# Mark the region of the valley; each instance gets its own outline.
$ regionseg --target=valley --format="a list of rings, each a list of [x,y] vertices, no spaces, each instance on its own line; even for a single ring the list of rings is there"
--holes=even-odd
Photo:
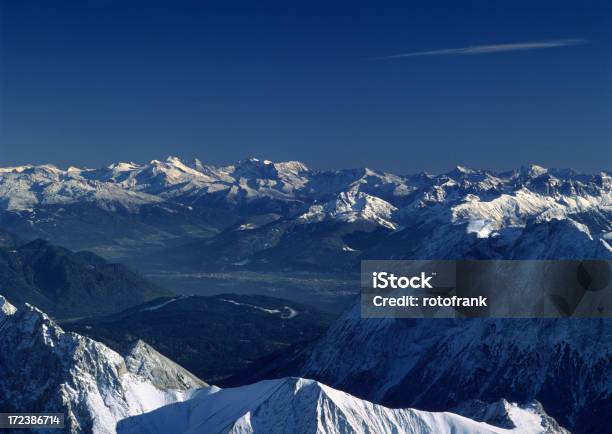
[[[141,269],[147,278],[154,281],[178,294],[188,294],[209,296],[227,293],[250,295],[263,295],[285,299],[309,305],[316,309],[331,313],[340,314],[359,294],[359,275],[341,275],[326,273],[302,272],[282,272],[228,271],[192,273],[175,271],[152,270],[148,268]]]
[[[157,299],[112,315],[86,318],[61,323],[63,328],[94,339],[121,353],[127,351],[135,342],[142,340],[209,383],[216,384],[248,367],[262,358],[309,342],[319,337],[334,320],[334,316],[307,305],[286,300],[259,295],[222,294],[214,296],[184,296]]]

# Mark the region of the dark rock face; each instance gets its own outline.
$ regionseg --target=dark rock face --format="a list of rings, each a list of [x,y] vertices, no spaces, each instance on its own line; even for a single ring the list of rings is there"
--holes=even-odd
[[[75,253],[42,240],[36,240],[18,247],[0,249],[0,294],[5,295],[13,304],[30,303],[58,317],[68,317],[101,314],[115,311],[166,294],[165,290],[146,280],[143,276],[120,264],[107,263],[104,259],[92,253],[86,252]]]

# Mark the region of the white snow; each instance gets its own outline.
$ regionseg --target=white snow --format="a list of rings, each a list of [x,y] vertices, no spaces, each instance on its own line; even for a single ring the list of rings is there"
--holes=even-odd
[[[4,320],[5,319],[9,316],[14,314],[17,310],[14,306],[7,301],[4,297],[0,295],[0,321]]]
[[[353,222],[361,220],[370,222],[392,229],[396,229],[396,225],[393,221],[393,215],[398,209],[382,199],[354,190],[340,193],[337,198],[322,205],[312,205],[307,212],[300,216],[298,219],[306,223],[319,222],[326,220],[338,220],[348,222]]]
[[[575,226],[607,250],[605,240],[612,228],[606,223],[612,213],[612,178],[606,171],[596,175],[578,175],[574,172],[549,170],[535,165],[505,173],[481,171],[460,166],[447,174],[402,176],[376,171],[368,168],[317,172],[297,161],[274,162],[252,158],[224,167],[205,165],[199,159],[189,164],[174,155],[163,161],[153,160],[146,164],[120,162],[101,169],[82,169],[74,167],[64,170],[51,165],[27,165],[16,167],[0,168],[0,209],[31,212],[30,224],[35,226],[39,221],[32,217],[39,207],[91,203],[111,212],[121,209],[137,214],[144,205],[176,204],[178,209],[168,206],[159,208],[174,214],[195,208],[184,203],[196,203],[197,199],[215,194],[231,205],[263,199],[304,204],[306,210],[296,217],[290,212],[283,216],[301,223],[314,223],[326,221],[364,222],[396,231],[411,227],[411,223],[424,218],[444,224],[465,225],[466,231],[482,239],[490,238],[509,228],[525,228],[529,221],[545,223],[555,220],[572,220],[584,226]],[[243,223],[237,230],[251,230],[258,226],[252,223]],[[49,216],[45,222],[59,224],[59,217]],[[586,224],[580,217],[587,214],[591,217]],[[453,240],[443,239],[439,243],[453,244]]]
[[[150,311],[157,310],[170,304],[178,300],[182,299],[186,297],[182,295],[165,301],[153,306],[147,307],[141,310],[146,311]]]
[[[274,315],[280,314],[281,318],[286,319],[291,319],[297,316],[299,313],[298,311],[288,306],[284,306],[282,310],[278,309],[270,309],[246,303],[241,303],[234,300],[228,299],[220,299],[223,301],[235,305],[240,306],[244,306],[255,309]]]
[[[228,433],[232,434],[263,433],[267,434],[284,433],[374,433],[378,434],[405,433],[467,434],[472,433],[520,433],[527,434],[563,432],[559,431],[546,431],[538,416],[516,406],[511,409],[509,417],[517,426],[513,429],[505,429],[447,412],[429,412],[410,409],[391,409],[365,401],[312,380],[300,378],[285,378],[276,380],[267,380],[247,386],[229,389],[202,391],[189,400],[178,404],[162,407],[155,411],[121,421],[117,432],[126,434],[189,433]]]
[[[476,233],[478,238],[488,238],[493,231],[489,224],[490,223],[483,219],[476,219],[472,220],[468,220],[467,233]]]
[[[282,318],[285,319],[291,319],[295,317],[299,314],[299,312],[292,308],[288,306],[284,306],[284,309],[286,311],[282,314]]]
[[[277,309],[269,309],[254,305],[245,303],[240,303],[233,300],[227,299],[221,299],[222,301],[235,305],[241,306],[245,306],[265,312],[271,314],[277,314],[281,313],[281,311]]]

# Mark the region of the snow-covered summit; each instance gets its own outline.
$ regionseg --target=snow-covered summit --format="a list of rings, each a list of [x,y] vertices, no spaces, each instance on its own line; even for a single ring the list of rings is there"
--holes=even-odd
[[[14,306],[7,301],[4,297],[0,295],[0,322],[4,322],[4,321],[9,319],[9,317],[13,315],[17,310]]]
[[[503,257],[517,257],[512,251],[518,237],[538,235],[529,228],[536,224],[546,226],[562,220],[573,224],[564,226],[586,251],[611,255],[610,238],[612,230],[612,176],[607,172],[590,175],[562,169],[547,169],[536,165],[505,172],[496,172],[459,166],[446,174],[397,175],[367,168],[320,171],[311,169],[299,161],[276,162],[251,158],[226,166],[207,165],[199,160],[188,162],[172,156],[144,164],[128,162],[116,163],[101,169],[62,169],[49,165],[31,165],[0,169],[0,211],[10,213],[11,228],[32,230],[36,236],[52,237],[55,232],[65,236],[67,222],[56,209],[68,208],[77,222],[92,216],[80,208],[81,204],[97,207],[106,212],[148,216],[146,230],[157,229],[160,236],[190,237],[189,228],[196,227],[208,233],[222,231],[246,218],[272,213],[299,223],[332,220],[342,222],[366,221],[413,238],[429,226],[428,244],[419,249],[422,256],[444,256],[461,254],[477,240],[483,240],[485,254],[498,252]],[[140,242],[140,237],[127,230],[117,235],[119,240]],[[176,224],[170,229],[166,223],[170,214]],[[413,252],[393,252],[398,257]],[[145,220],[135,218],[139,225]],[[527,243],[543,241],[531,239]]]
[[[41,206],[80,203],[92,203],[104,209],[113,210],[119,207],[134,211],[144,204],[161,202],[160,198],[150,195],[109,182],[105,178],[96,179],[91,177],[91,171],[71,170],[61,170],[53,166],[43,165],[7,169],[0,172],[0,208],[16,211],[31,210]]]
[[[172,432],[179,433],[270,433],[328,433],[332,434],[351,433],[389,434],[394,433],[456,433],[521,433],[525,434],[548,433],[567,433],[536,407],[521,407],[509,403],[505,416],[510,426],[501,427],[473,420],[456,414],[444,412],[435,413],[410,409],[391,409],[365,401],[312,380],[300,378],[283,378],[276,380],[267,380],[247,386],[229,389],[212,388],[201,392],[193,398],[180,404],[163,407],[153,412],[123,420],[118,426],[118,433],[140,434],[145,433],[151,434]]]
[[[0,375],[0,409],[5,412],[64,412],[66,420],[66,431],[73,433],[114,433],[117,421],[130,416],[153,410],[161,406],[187,399],[198,389],[207,386],[202,381],[142,343],[137,344],[125,357],[102,344],[77,334],[64,332],[54,321],[41,311],[27,304],[18,309],[10,304],[4,297],[0,296],[0,364],[3,372],[11,375]]]
[[[466,401],[451,411],[454,413],[460,414],[474,420],[487,423],[501,428],[505,428],[522,433],[538,432],[541,427],[545,433],[570,433],[558,424],[556,420],[549,416],[545,411],[542,405],[537,401],[533,401],[524,405],[509,402],[503,398],[496,402],[488,403],[477,400]]]
[[[353,222],[361,220],[371,222],[390,229],[396,229],[396,225],[393,221],[393,217],[398,208],[381,199],[359,191],[355,189],[347,192],[342,192],[334,199],[322,205],[312,205],[307,212],[300,216],[299,220],[307,223],[314,222],[319,222],[327,220],[335,220],[347,222]]]
[[[476,194],[483,200],[514,194],[525,189],[535,193],[546,195],[560,204],[580,198],[593,202],[606,195],[609,200],[611,184],[609,174],[603,172],[598,175],[580,175],[570,170],[550,170],[537,166],[501,173],[458,167],[444,175],[396,175],[366,168],[330,171],[313,171],[300,161],[274,162],[252,158],[240,161],[233,165],[219,167],[205,164],[198,160],[188,163],[175,156],[171,156],[163,160],[153,160],[146,164],[119,162],[100,169],[81,169],[74,167],[64,170],[51,165],[29,165],[17,167],[0,168],[0,206],[6,209],[21,210],[47,204],[74,203],[84,201],[122,204],[132,209],[147,203],[170,201],[183,197],[221,194],[231,200],[239,196],[247,200],[265,197],[282,200],[326,201],[337,195],[355,190],[383,199],[397,207],[411,203],[422,204],[445,202],[449,205],[460,202],[468,194]]]

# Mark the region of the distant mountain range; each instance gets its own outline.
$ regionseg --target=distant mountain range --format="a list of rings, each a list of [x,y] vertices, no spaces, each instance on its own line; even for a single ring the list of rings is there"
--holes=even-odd
[[[0,168],[0,226],[25,238],[42,237],[74,249],[90,249],[107,257],[129,257],[153,254],[148,262],[194,268],[313,269],[352,270],[362,258],[466,257],[509,258],[612,257],[612,177],[609,171],[591,175],[532,166],[500,173],[458,167],[447,174],[396,175],[369,169],[315,171],[296,161],[277,163],[253,158],[220,168],[170,157],[164,161],[154,160],[147,164],[117,163],[101,169],[57,168],[50,165]]]

